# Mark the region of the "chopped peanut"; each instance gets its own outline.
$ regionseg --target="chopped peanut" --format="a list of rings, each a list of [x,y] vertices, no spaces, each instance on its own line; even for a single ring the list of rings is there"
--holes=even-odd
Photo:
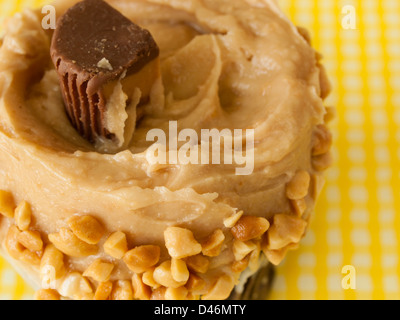
[[[202,251],[202,247],[195,239],[193,234],[190,230],[182,228],[174,227],[169,227],[164,231],[165,244],[171,257],[176,259],[180,259],[198,254]]]
[[[31,219],[32,213],[31,208],[28,202],[24,201],[19,204],[15,210],[14,215],[15,221],[17,225],[20,230],[24,231],[28,230],[29,227],[31,223]]]
[[[94,296],[93,290],[89,281],[85,278],[78,272],[73,272],[65,276],[59,288],[59,293],[63,296],[75,300],[92,300]]]
[[[81,240],[89,244],[93,245],[99,243],[104,234],[104,229],[102,225],[98,221],[98,220],[91,216],[87,215],[85,216],[74,216],[69,219],[69,226],[75,235]]]
[[[250,253],[257,248],[256,244],[251,241],[244,242],[239,240],[234,240],[232,249],[235,259],[235,261],[240,261],[244,259]]]
[[[281,248],[283,249],[275,250],[267,250],[263,251],[270,263],[277,266],[278,265],[282,262],[286,255],[287,251],[285,248]]]
[[[41,277],[48,276],[49,270],[52,274],[53,280],[57,280],[64,276],[66,270],[64,263],[64,257],[63,253],[56,248],[53,244],[48,244],[45,249],[42,257],[40,267],[40,271]]]
[[[27,264],[36,266],[40,266],[41,260],[39,255],[38,252],[34,252],[28,249],[25,249],[22,253],[19,260]]]
[[[198,273],[203,274],[207,272],[210,264],[210,260],[206,257],[205,257],[200,254],[198,255],[189,257],[185,259],[187,265],[190,270]]]
[[[324,155],[322,154],[328,153],[331,148],[332,144],[332,135],[330,131],[327,126],[325,124],[321,125],[318,125],[315,131],[314,136],[314,143],[312,151],[312,155],[315,156]]]
[[[151,288],[145,284],[144,283],[141,276],[137,274],[134,274],[132,278],[132,283],[134,295],[134,298],[138,300],[150,300],[152,292]]]
[[[243,216],[231,230],[231,232],[236,239],[245,242],[259,237],[263,235],[268,229],[270,225],[267,219],[261,217],[251,216]]]
[[[298,244],[289,244],[289,245],[283,248],[276,250],[270,250],[266,248],[263,248],[263,251],[268,260],[274,265],[278,265],[282,262],[285,257],[287,253],[287,251],[295,249],[298,247]]]
[[[286,186],[286,195],[288,199],[293,200],[298,200],[303,198],[307,196],[309,188],[310,180],[310,176],[308,172],[304,170],[302,170],[297,172],[293,178]]]
[[[41,301],[60,300],[60,295],[56,290],[48,289],[41,289],[37,291],[36,290],[34,297],[35,300]]]
[[[307,43],[311,45],[311,36],[308,30],[309,29],[307,29],[303,27],[298,27],[300,26],[296,27],[299,33]]]
[[[319,69],[320,79],[320,91],[321,89],[320,95],[323,100],[325,100],[328,96],[330,93],[332,89],[332,86],[329,80],[326,69],[324,65],[320,63],[317,64],[317,65]]]
[[[98,251],[98,247],[95,245],[89,244],[81,240],[71,231],[65,228],[61,228],[59,233],[49,234],[48,238],[56,247],[58,249],[65,254],[69,256],[76,257],[85,257],[96,254]]]
[[[328,152],[328,153],[318,156],[312,157],[312,165],[315,171],[321,172],[327,169],[331,166],[333,162],[333,158],[331,152]]]
[[[256,272],[259,268],[260,264],[260,259],[261,247],[259,241],[256,245],[256,249],[251,252],[249,256],[249,268],[252,272]]]
[[[101,259],[96,259],[86,270],[83,274],[83,276],[92,278],[94,280],[100,282],[107,282],[109,279],[114,268],[114,265],[111,263],[101,261]]]
[[[22,244],[21,245],[18,241],[18,237],[20,233],[19,229],[14,225],[10,226],[10,227],[6,236],[5,245],[6,248],[11,257],[18,260],[25,249]]]
[[[161,253],[160,247],[152,245],[147,245],[143,246],[139,246],[129,251],[124,255],[123,260],[130,270],[136,273],[142,273],[154,266],[159,262],[160,256],[160,251]]]
[[[221,251],[222,246],[225,239],[225,235],[221,229],[218,229],[212,233],[202,244],[202,251],[203,255],[211,257],[215,257],[219,255]]]
[[[160,287],[160,283],[159,285],[154,279],[153,275],[155,268],[152,268],[147,271],[143,273],[142,278],[143,283],[154,289],[156,289]]]
[[[227,299],[230,295],[235,285],[234,281],[231,277],[227,275],[224,275],[220,277],[209,291],[209,292],[202,296],[202,300],[223,300]]]
[[[268,232],[268,249],[273,250],[278,250],[285,247],[291,243],[298,243],[301,239],[304,234],[307,224],[305,221],[298,217],[284,214],[278,214],[274,216],[274,220],[272,225]]]
[[[171,266],[171,261],[167,260],[157,267],[155,269],[153,273],[153,277],[156,282],[165,287],[177,288],[183,285],[185,285],[186,281],[177,281],[172,277]]]
[[[114,233],[105,241],[104,246],[104,250],[107,254],[116,259],[122,259],[125,254],[128,250],[128,245],[126,235],[122,232],[118,231]]]
[[[225,227],[230,229],[230,228],[234,227],[234,226],[239,220],[243,215],[245,213],[242,211],[240,211],[236,213],[235,214],[228,218],[224,219],[224,225]]]
[[[197,275],[191,273],[189,277],[189,279],[186,284],[186,289],[187,287],[188,291],[194,294],[201,294],[204,292],[202,291],[205,287],[205,281]]]
[[[324,117],[324,121],[325,123],[329,123],[335,119],[336,117],[336,108],[334,107],[328,106],[324,109],[326,109],[326,113]]]
[[[14,216],[15,205],[13,195],[9,192],[2,190],[0,190],[0,214],[4,215],[4,216],[9,218],[13,218]]]
[[[311,176],[312,190],[312,197],[315,201],[317,199],[321,192],[325,184],[325,178],[320,174],[315,174]]]
[[[113,283],[110,281],[106,281],[108,282],[103,282],[99,284],[97,288],[94,296],[94,300],[108,300],[111,294],[113,287]]]
[[[131,281],[125,280],[119,280],[114,283],[113,289],[111,295],[111,300],[133,300],[133,291]]]
[[[43,241],[42,241],[40,233],[36,231],[23,231],[18,234],[18,236],[17,240],[26,248],[32,251],[40,251],[43,247]]]
[[[250,257],[248,254],[245,258],[239,261],[237,261],[233,262],[231,267],[232,271],[236,273],[240,273],[244,271],[248,266],[249,264]]]
[[[294,210],[294,211],[298,217],[302,217],[302,216],[305,212],[307,208],[307,206],[305,198],[297,200],[290,200],[290,202]]]
[[[172,259],[171,262],[171,274],[175,281],[180,282],[187,282],[189,278],[189,271],[188,269],[185,261],[177,259]]]
[[[165,300],[166,287],[160,287],[154,290],[153,291],[151,296],[151,300]]]
[[[167,288],[165,294],[165,299],[168,300],[186,300],[188,295],[188,291],[183,285],[182,287],[176,288]]]

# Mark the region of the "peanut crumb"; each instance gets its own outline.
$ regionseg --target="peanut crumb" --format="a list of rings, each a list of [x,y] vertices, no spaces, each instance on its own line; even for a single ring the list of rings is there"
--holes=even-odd
[[[174,227],[169,227],[164,231],[165,244],[171,257],[177,259],[181,259],[186,257],[193,256],[201,252],[202,248],[200,244],[195,239],[193,233],[189,230],[184,228]]]
[[[104,58],[102,59],[97,63],[97,67],[99,68],[106,69],[110,71],[113,71],[113,68],[108,59]]]

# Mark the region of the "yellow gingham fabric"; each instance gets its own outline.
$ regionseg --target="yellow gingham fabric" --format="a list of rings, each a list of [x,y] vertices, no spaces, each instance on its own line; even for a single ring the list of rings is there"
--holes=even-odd
[[[400,0],[280,0],[281,7],[296,24],[308,28],[312,35],[314,47],[324,55],[324,62],[335,89],[326,104],[337,106],[337,117],[331,126],[335,140],[333,151],[336,160],[334,166],[327,173],[327,184],[321,196],[308,233],[299,250],[290,252],[278,270],[270,299],[400,299],[400,265],[399,261],[400,225]],[[0,259],[0,299],[32,299],[33,292],[4,260]],[[3,0],[0,4],[0,20],[26,7],[37,7],[52,2],[40,0],[9,1]],[[345,290],[342,286],[342,268],[347,265],[354,266],[356,273],[356,288]],[[343,29],[342,21],[345,16],[342,7],[352,5],[356,11],[356,30]]]

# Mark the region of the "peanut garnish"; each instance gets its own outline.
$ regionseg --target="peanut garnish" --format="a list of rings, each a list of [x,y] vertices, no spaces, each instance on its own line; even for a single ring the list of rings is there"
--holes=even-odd
[[[198,255],[189,257],[185,259],[187,265],[190,270],[199,273],[203,274],[207,272],[210,264],[210,260],[206,257],[200,254]]]
[[[77,237],[81,240],[89,244],[93,245],[98,243],[101,239],[104,234],[104,229],[102,225],[98,221],[98,220],[91,216],[88,215],[84,216],[74,216],[70,218],[68,224],[71,229],[75,235]]]
[[[260,243],[259,241],[256,245],[256,249],[251,252],[249,256],[249,268],[252,272],[256,272],[259,268],[260,262],[259,256],[260,258],[261,248]]]
[[[332,144],[332,135],[330,131],[325,124],[321,125],[318,125],[315,131],[314,136],[314,144],[312,150],[312,155],[315,156],[324,155],[322,154],[328,153],[331,148]]]
[[[230,229],[230,228],[234,227],[234,226],[239,220],[243,215],[244,213],[243,211],[239,211],[231,216],[231,217],[224,219],[224,223],[223,221],[225,227]]]
[[[227,275],[224,275],[219,278],[218,279],[213,286],[209,291],[209,292],[202,296],[202,300],[224,300],[228,298],[235,285],[234,281],[231,277]]]
[[[195,239],[193,233],[189,230],[184,228],[174,227],[169,227],[164,231],[165,244],[171,257],[176,259],[180,259],[198,254],[202,251],[201,245]]]
[[[304,170],[299,170],[295,175],[291,181],[286,185],[286,195],[288,199],[293,200],[298,200],[303,198],[307,196],[310,182],[310,176],[308,172]]]
[[[141,276],[137,274],[134,274],[132,278],[132,283],[134,295],[134,298],[138,300],[150,300],[152,292],[151,288],[145,284],[144,283]]]
[[[18,234],[17,240],[26,248],[32,251],[40,251],[43,247],[43,241],[42,241],[40,233],[37,231],[32,231],[28,230],[30,231],[23,231]]]
[[[64,276],[66,270],[64,263],[64,257],[63,253],[56,248],[53,244],[48,244],[45,249],[41,260],[40,269],[41,278],[50,276],[54,279],[49,280],[55,280],[59,279]]]
[[[171,274],[175,281],[180,282],[187,282],[189,278],[189,271],[188,269],[185,261],[177,259],[172,259],[171,262]]]
[[[240,273],[244,271],[247,268],[249,264],[250,257],[248,254],[245,258],[239,261],[236,261],[232,263],[231,267],[232,271],[236,273]]]
[[[333,162],[333,158],[331,152],[328,152],[328,153],[318,156],[312,157],[312,165],[315,171],[321,172],[327,169],[331,166]]]
[[[196,295],[198,294],[202,294],[204,293],[203,290],[205,287],[205,281],[197,275],[191,273],[187,282],[185,286],[189,291],[190,292]]]
[[[171,270],[171,261],[167,260],[157,267],[155,269],[153,273],[153,277],[156,282],[165,287],[177,288],[181,286],[185,285],[186,281],[177,281],[173,278]]]
[[[143,273],[142,278],[143,283],[154,289],[156,289],[160,287],[160,283],[159,285],[154,279],[153,275],[155,268],[152,268],[147,271]]]
[[[320,194],[325,184],[325,177],[320,174],[315,174],[311,176],[312,191],[312,195],[311,193],[313,199],[316,200]]]
[[[34,297],[35,300],[42,301],[47,301],[54,300],[52,301],[60,300],[60,295],[56,290],[50,289],[41,289],[37,291],[36,290]]]
[[[133,300],[133,291],[131,281],[125,280],[119,280],[114,283],[114,285],[110,297],[111,300]]]
[[[96,254],[98,251],[98,247],[95,245],[89,244],[81,240],[71,231],[65,228],[61,228],[59,233],[49,234],[48,238],[56,247],[58,249],[65,254],[69,256],[76,257],[85,257]]]
[[[231,230],[231,232],[236,239],[245,242],[259,237],[263,235],[268,229],[270,225],[267,219],[261,217],[251,216],[242,216],[236,224]]]
[[[15,205],[13,195],[9,192],[2,190],[0,190],[0,214],[4,215],[4,216],[9,218],[13,218],[14,216]]]
[[[188,291],[183,285],[182,287],[176,288],[167,288],[165,294],[165,299],[168,300],[186,300],[188,295]]]
[[[318,63],[317,66],[320,72],[319,71],[320,79],[320,95],[323,101],[324,100],[328,97],[328,96],[332,89],[332,86],[330,81],[329,80],[325,66],[320,63]]]
[[[68,298],[75,300],[92,300],[94,296],[93,290],[89,281],[85,278],[78,272],[73,272],[67,275],[66,275],[58,290],[61,295]]]
[[[104,250],[107,254],[116,259],[122,259],[125,254],[128,250],[128,245],[126,236],[123,232],[119,231],[117,231],[110,235],[109,237],[104,244]]]
[[[22,253],[19,260],[27,264],[36,266],[40,266],[41,260],[40,255],[40,251],[35,252],[28,250],[30,249],[25,249]]]
[[[165,300],[165,296],[166,288],[164,287],[160,287],[154,290],[153,291],[151,296],[151,300]]]
[[[99,284],[97,288],[94,296],[94,300],[108,300],[111,294],[113,286],[113,283],[110,281],[106,281],[108,282],[103,282]]]
[[[114,266],[112,263],[104,262],[100,259],[96,259],[85,271],[82,276],[93,278],[92,279],[99,282],[107,282],[109,279],[114,268]]]
[[[257,248],[256,244],[251,241],[244,242],[239,240],[234,240],[232,249],[235,259],[235,261],[240,261],[244,259],[247,255]]]
[[[143,246],[139,246],[129,251],[124,255],[123,259],[128,268],[135,273],[142,273],[154,266],[159,262],[160,256],[160,251],[161,253],[160,247],[152,245],[147,245]]]
[[[329,123],[335,119],[336,117],[336,108],[334,107],[328,106],[324,109],[326,109],[326,113],[324,117],[324,121],[325,123]]]
[[[298,244],[289,244],[289,245],[285,247],[278,250],[270,250],[266,248],[263,248],[263,251],[268,260],[274,265],[278,265],[282,262],[285,257],[287,253],[287,251],[296,249],[298,246]]]
[[[24,201],[19,204],[15,210],[14,215],[15,221],[17,225],[20,230],[24,231],[28,230],[29,226],[30,226],[32,213],[31,208],[28,202]]]
[[[219,255],[221,251],[222,246],[225,239],[225,235],[221,229],[218,229],[212,233],[203,243],[202,241],[202,251],[203,255],[211,257],[215,257]]]
[[[311,45],[311,36],[309,32],[306,28],[302,27],[296,27],[299,33],[307,43]]]
[[[20,232],[16,226],[12,225],[9,229],[6,236],[5,242],[5,246],[7,250],[11,257],[18,260],[25,249],[22,244],[19,243],[18,238]]]
[[[268,249],[273,250],[278,250],[286,246],[291,243],[298,243],[301,239],[304,234],[307,224],[308,223],[296,216],[292,216],[285,214],[278,214],[274,216],[273,223],[271,227],[268,232]]]
[[[307,206],[305,198],[297,200],[290,200],[290,202],[292,206],[294,211],[298,217],[302,217],[307,208]]]

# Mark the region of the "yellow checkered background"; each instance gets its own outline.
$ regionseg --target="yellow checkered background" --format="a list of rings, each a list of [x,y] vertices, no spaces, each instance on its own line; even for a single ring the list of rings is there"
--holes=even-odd
[[[271,299],[400,299],[400,74],[400,0],[280,0],[282,8],[295,23],[310,29],[314,45],[325,57],[324,62],[333,84],[334,90],[327,103],[337,107],[338,115],[332,126],[335,139],[334,154],[336,161],[334,167],[327,172],[327,184],[319,201],[310,229],[299,250],[291,252],[278,269]],[[0,259],[0,299],[32,299],[33,292],[4,260]],[[0,1],[0,20],[26,7],[38,7],[50,1],[40,0]],[[342,267],[351,264],[356,270],[356,288],[344,290],[342,286]],[[341,23],[346,16],[342,8],[351,5],[356,11],[356,29],[345,29]]]

